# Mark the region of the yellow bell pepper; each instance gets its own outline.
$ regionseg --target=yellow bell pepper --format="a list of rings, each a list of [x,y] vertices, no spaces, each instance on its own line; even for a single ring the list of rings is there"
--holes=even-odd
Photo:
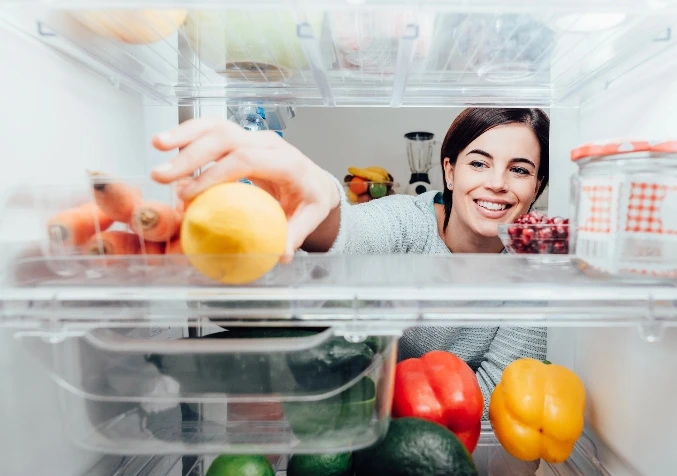
[[[568,458],[583,430],[585,407],[585,388],[575,373],[565,367],[524,357],[509,364],[504,371],[501,380],[495,388],[491,396],[489,410],[489,418],[496,437],[508,453],[521,460],[532,461],[541,458],[551,463],[560,463]]]

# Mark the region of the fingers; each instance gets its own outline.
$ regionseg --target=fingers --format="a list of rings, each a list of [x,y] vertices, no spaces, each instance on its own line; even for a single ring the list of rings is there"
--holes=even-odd
[[[172,131],[158,135],[153,140],[153,144],[160,150],[170,150],[176,148],[183,148],[178,155],[169,162],[156,167],[151,173],[152,178],[160,183],[169,183],[183,177],[192,176],[194,171],[211,162],[219,160],[237,148],[249,146],[254,139],[250,131],[246,131],[237,125],[226,121],[217,121],[213,119],[199,119],[192,121],[188,121]]]
[[[196,140],[202,136],[218,129],[225,133],[236,133],[237,131],[246,132],[245,130],[235,123],[218,118],[210,118],[207,117],[186,121],[173,129],[159,134],[152,139],[152,143],[158,150],[167,151],[177,148],[181,148]]]
[[[177,189],[177,193],[182,200],[191,200],[196,196],[205,190],[213,186],[221,183],[234,181],[246,177],[252,173],[252,168],[249,161],[240,152],[233,152],[226,159],[220,161],[205,171],[195,179],[183,184],[180,189]]]
[[[154,169],[151,173],[152,177],[160,183],[169,183],[184,177],[189,177],[193,175],[194,171],[212,162],[220,160],[232,152],[236,145],[224,135],[219,132],[212,132],[205,135],[187,146],[172,160]]]

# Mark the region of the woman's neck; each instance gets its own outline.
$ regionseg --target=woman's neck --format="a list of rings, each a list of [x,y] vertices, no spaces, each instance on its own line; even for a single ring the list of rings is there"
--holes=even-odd
[[[449,222],[446,231],[443,231],[444,212],[442,206],[442,210],[441,220],[439,224],[439,230],[441,238],[452,253],[500,253],[504,247],[499,237],[485,237],[473,232],[461,222],[457,214],[452,210]]]

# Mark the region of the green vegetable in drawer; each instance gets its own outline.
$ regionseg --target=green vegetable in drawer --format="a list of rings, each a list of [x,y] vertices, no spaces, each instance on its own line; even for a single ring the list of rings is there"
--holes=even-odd
[[[348,443],[367,431],[371,422],[376,403],[376,384],[371,378],[365,377],[339,394],[324,399],[313,401],[283,402],[285,417],[296,437],[302,440],[312,439],[317,442],[328,441],[333,445]]]
[[[341,336],[335,336],[312,348],[294,352],[252,353],[199,353],[199,342],[195,344],[196,352],[185,354],[150,354],[147,359],[158,367],[159,371],[175,379],[181,384],[181,394],[210,393],[244,394],[249,393],[267,394],[271,393],[300,394],[328,392],[347,383],[365,371],[373,361],[374,351],[382,346],[382,338],[373,338],[361,343],[350,343]],[[243,327],[234,327],[229,330],[194,339],[199,340],[207,339],[278,338],[296,338],[311,337],[325,330],[320,328]]]
[[[287,467],[287,476],[352,476],[352,453],[339,453],[337,454],[319,454],[297,455],[292,456]]]

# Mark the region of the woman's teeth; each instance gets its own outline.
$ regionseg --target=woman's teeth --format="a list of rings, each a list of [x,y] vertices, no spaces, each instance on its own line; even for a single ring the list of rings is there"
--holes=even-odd
[[[490,202],[478,200],[476,203],[483,208],[494,211],[501,211],[507,208],[509,206],[506,204],[501,204]]]

